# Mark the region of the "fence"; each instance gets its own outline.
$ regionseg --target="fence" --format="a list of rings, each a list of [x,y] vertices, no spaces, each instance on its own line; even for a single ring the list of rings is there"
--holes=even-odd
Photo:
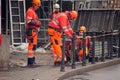
[[[83,38],[83,54],[82,58],[83,58],[80,64],[83,66],[86,66],[89,62],[89,60],[91,64],[94,64],[99,61],[103,62],[107,59],[112,59],[116,57],[120,58],[120,47],[119,49],[120,45],[120,32],[118,31],[104,32],[105,31],[101,32],[88,32],[84,33],[82,40]],[[69,42],[70,40],[72,44],[73,45],[69,45],[73,47],[71,47],[71,51],[70,55],[71,53],[70,59],[71,57],[70,63],[72,64],[70,64],[72,69],[75,69],[76,67],[76,63],[77,65],[75,58],[75,42],[76,38],[74,33],[73,35],[73,39],[71,40],[69,38]],[[66,40],[67,40],[64,34],[63,36],[63,46],[62,50],[63,52],[62,57],[62,61],[60,69],[61,72],[64,72],[65,70],[65,66],[64,57],[66,54],[66,50],[68,49],[65,49]],[[91,53],[89,53],[89,58],[86,57],[86,36],[90,36],[89,38],[91,39],[92,47],[91,45],[92,49]]]

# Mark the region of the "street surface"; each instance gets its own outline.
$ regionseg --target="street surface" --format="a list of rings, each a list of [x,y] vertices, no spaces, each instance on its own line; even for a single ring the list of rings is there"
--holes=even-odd
[[[67,79],[64,80],[120,80],[120,64],[117,65],[105,68],[92,71],[85,73],[81,74],[83,75],[78,75],[71,77]]]
[[[23,53],[19,52],[15,53],[15,52],[10,54],[10,69],[7,71],[0,71],[0,80],[56,80],[60,77],[63,76],[64,73],[69,73],[67,72],[72,71],[71,67],[67,67],[65,68],[65,72],[60,72],[60,68],[59,66],[57,67],[53,66],[53,55],[51,51],[47,51],[46,53],[37,52],[36,55],[36,61],[37,65],[39,65],[38,67],[34,68],[23,67],[27,64],[27,53]],[[120,80],[118,75],[120,74],[119,71],[120,73],[120,64],[119,66],[115,66],[110,68],[109,70],[109,68],[105,71],[106,70],[101,70],[102,72],[97,71],[86,73],[81,76],[82,75],[75,76],[75,78],[68,79],[66,80]],[[114,76],[116,77],[112,79],[111,76],[108,79],[103,79],[101,78],[105,78],[100,76],[105,76],[105,73],[107,77],[110,75],[112,75],[114,77],[113,75],[116,75]],[[85,68],[81,66],[77,66],[79,67],[75,69]],[[98,64],[94,64],[92,65],[96,65]],[[113,60],[112,64],[114,62]],[[112,71],[110,71],[111,69]],[[113,74],[111,73],[113,72]],[[95,79],[94,77],[95,75]],[[103,72],[104,71],[106,72]]]

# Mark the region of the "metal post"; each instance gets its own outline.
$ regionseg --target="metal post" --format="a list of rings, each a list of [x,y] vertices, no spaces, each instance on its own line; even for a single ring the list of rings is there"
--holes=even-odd
[[[62,13],[62,3],[63,5],[62,1],[63,0],[60,0],[61,10]]]
[[[8,27],[9,24],[8,23],[8,11],[9,13],[8,2],[9,4],[8,0],[4,0],[6,1],[6,35],[8,35],[8,30],[9,32]]]
[[[105,61],[104,50],[104,40],[105,42],[104,35],[104,30],[102,33],[103,37],[102,35],[102,54],[101,61],[104,62]]]
[[[83,55],[82,66],[86,66],[86,33],[84,31],[83,38]]]
[[[119,33],[119,47],[118,58],[120,58],[120,30]]]
[[[110,59],[110,36],[111,35],[107,36],[107,45],[108,53],[107,58]],[[108,33],[107,32],[107,34],[108,34]]]
[[[92,62],[90,63],[95,64],[95,36],[94,38],[95,34],[96,33],[93,33],[92,44]]]
[[[51,1],[52,0],[48,0],[49,2],[49,11],[47,12],[52,12]]]
[[[65,34],[63,32],[62,41],[62,45],[63,43],[62,48],[62,59],[60,71],[63,72],[65,72],[65,64],[64,60],[65,50]]]
[[[72,58],[71,62],[72,60],[72,66],[71,64],[72,69],[75,69],[76,68],[75,61],[75,33],[73,33],[72,44]]]
[[[75,1],[71,0],[72,6],[72,10],[74,10],[74,2]]]
[[[113,59],[113,31],[111,31],[112,33],[110,37],[110,59]]]

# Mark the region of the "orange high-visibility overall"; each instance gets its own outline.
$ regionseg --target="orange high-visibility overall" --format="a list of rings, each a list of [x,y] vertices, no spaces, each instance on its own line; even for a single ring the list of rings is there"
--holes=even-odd
[[[62,58],[62,47],[61,49],[62,45],[61,36],[62,36],[62,32],[64,32],[66,35],[71,37],[73,33],[73,31],[70,25],[70,23],[66,14],[64,13],[58,13],[53,16],[55,17],[52,17],[51,21],[49,23],[48,33],[50,37],[51,46],[53,47],[54,57],[54,62],[61,62]],[[66,57],[65,60],[66,62]]]
[[[83,54],[83,38],[77,38],[76,41],[76,46],[78,50],[78,56],[80,60],[82,60]],[[89,51],[90,39],[91,38],[86,38],[85,42],[86,40],[86,52],[85,53],[87,57],[89,53]]]
[[[34,64],[35,62],[35,51],[37,46],[38,32],[38,27],[34,25],[27,25],[26,30],[27,33],[28,31],[27,35],[28,33],[27,37],[28,43],[28,66],[30,64]],[[33,20],[38,21],[38,17],[33,7],[31,7],[27,10],[26,17],[26,24],[27,24],[31,21],[29,20]]]

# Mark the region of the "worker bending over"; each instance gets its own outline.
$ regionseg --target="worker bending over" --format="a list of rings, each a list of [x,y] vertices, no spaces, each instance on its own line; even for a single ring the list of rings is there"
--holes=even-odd
[[[76,11],[64,11],[66,12],[62,12],[58,14],[57,14],[50,20],[49,24],[48,33],[50,37],[51,46],[53,47],[53,51],[54,55],[53,54],[54,58],[54,64],[57,65],[55,64],[60,64],[62,60],[62,43],[61,38],[64,32],[69,38],[73,38],[72,34],[73,36],[73,31],[71,27],[71,20],[75,20],[76,19],[78,14],[77,13]],[[66,62],[66,57],[64,59]]]

